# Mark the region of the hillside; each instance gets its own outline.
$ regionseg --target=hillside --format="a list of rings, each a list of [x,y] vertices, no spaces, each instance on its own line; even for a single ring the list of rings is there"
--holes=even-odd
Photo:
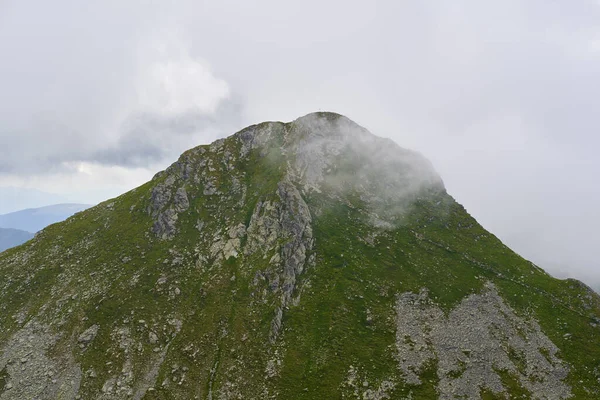
[[[341,115],[316,112],[289,123],[267,122],[249,127],[225,139],[187,151],[175,163],[142,186],[45,229],[26,245],[0,253],[0,399],[172,399],[432,399],[474,398],[595,399],[600,397],[600,298],[579,281],[555,279],[502,244],[495,236],[485,230],[446,191],[442,181],[425,157],[372,134]]]
[[[0,227],[5,228],[19,229],[30,232],[36,232],[51,224],[62,221],[76,213],[91,207],[90,205],[82,204],[72,204],[66,203],[47,206],[36,208],[31,208],[0,215]]]

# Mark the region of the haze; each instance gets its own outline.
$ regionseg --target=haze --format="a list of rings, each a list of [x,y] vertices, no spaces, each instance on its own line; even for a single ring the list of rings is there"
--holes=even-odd
[[[413,2],[398,1],[346,2],[219,1],[213,2],[104,1],[100,2],[3,0],[0,4],[0,186],[41,190],[65,201],[95,203],[137,186],[177,158],[186,149],[228,135],[249,124],[267,120],[289,121],[312,111],[325,110],[342,113],[379,136],[390,137],[402,147],[418,150],[434,163],[451,194],[489,230],[522,255],[559,277],[572,276],[600,288],[598,233],[600,194],[597,183],[600,116],[596,109],[600,80],[600,2],[592,1],[547,2],[542,0],[490,2],[472,0]],[[24,201],[7,196],[0,197],[0,211],[11,211]]]

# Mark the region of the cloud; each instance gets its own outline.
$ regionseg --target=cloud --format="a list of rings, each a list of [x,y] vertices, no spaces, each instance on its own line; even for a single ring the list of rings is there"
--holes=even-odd
[[[201,144],[205,144],[225,134],[230,134],[239,122],[240,106],[230,100],[225,104],[220,103],[211,113],[204,113],[193,110],[179,111],[175,113],[157,112],[146,112],[132,114],[123,124],[121,128],[121,134],[116,143],[98,150],[89,155],[88,160],[94,162],[105,165],[115,165],[129,167],[144,167],[153,166],[177,158],[183,151]]]
[[[137,78],[136,88],[138,107],[145,112],[165,117],[176,116],[188,113],[214,114],[219,104],[230,96],[230,87],[224,80],[216,78],[205,61],[196,59],[190,55],[189,50],[178,37],[169,40],[154,44],[153,49],[154,56],[140,68],[140,73]]]
[[[31,5],[26,2],[9,4],[2,18],[8,23],[1,28],[0,49],[9,62],[0,67],[0,83],[6,96],[1,99],[0,148],[7,149],[0,162],[0,174],[42,174],[68,170],[73,162],[94,162],[111,165],[148,167],[175,157],[188,147],[202,143],[224,133],[215,128],[214,117],[236,122],[239,102],[232,93],[228,83],[214,74],[208,62],[199,55],[191,53],[189,46],[172,23],[148,24],[144,19],[156,20],[156,8],[135,10],[127,6],[119,7],[109,2],[105,7],[91,6],[93,12],[72,2],[64,1],[51,8],[39,10],[40,14],[48,12],[44,18],[28,12]]]

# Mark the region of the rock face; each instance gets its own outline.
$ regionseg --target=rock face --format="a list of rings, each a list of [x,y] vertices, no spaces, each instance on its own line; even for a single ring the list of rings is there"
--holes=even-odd
[[[289,123],[271,122],[251,126],[225,139],[187,151],[174,164],[141,187],[45,229],[26,245],[0,253],[0,399],[36,398],[163,399],[431,399],[478,398],[593,399],[600,397],[600,299],[580,282],[556,280],[503,246],[446,193],[443,183],[426,158],[377,137],[341,115],[316,112]]]
[[[499,394],[507,391],[502,382],[502,373],[510,374],[518,379],[519,383],[530,392],[531,397],[540,399],[551,398],[562,399],[571,397],[571,391],[564,381],[568,374],[568,368],[557,356],[558,349],[541,330],[537,322],[519,317],[500,297],[494,285],[488,284],[484,293],[468,296],[447,315],[430,300],[425,289],[418,294],[406,293],[400,295],[396,304],[397,322],[397,345],[399,367],[406,383],[417,385],[422,384],[419,375],[430,362],[437,362],[438,390],[441,399],[465,398],[477,398],[483,389]]]

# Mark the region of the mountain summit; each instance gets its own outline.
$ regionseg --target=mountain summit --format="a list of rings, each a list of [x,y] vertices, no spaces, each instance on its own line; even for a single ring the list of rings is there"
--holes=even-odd
[[[268,122],[248,127],[225,139],[187,151],[174,164],[138,188],[42,230],[31,242],[0,254],[0,399],[143,399],[479,399],[530,398],[537,399],[600,398],[600,298],[575,280],[557,280],[510,250],[478,224],[448,193],[431,164],[417,153],[400,148],[391,140],[378,138],[345,117],[331,113],[313,113],[289,123]]]

